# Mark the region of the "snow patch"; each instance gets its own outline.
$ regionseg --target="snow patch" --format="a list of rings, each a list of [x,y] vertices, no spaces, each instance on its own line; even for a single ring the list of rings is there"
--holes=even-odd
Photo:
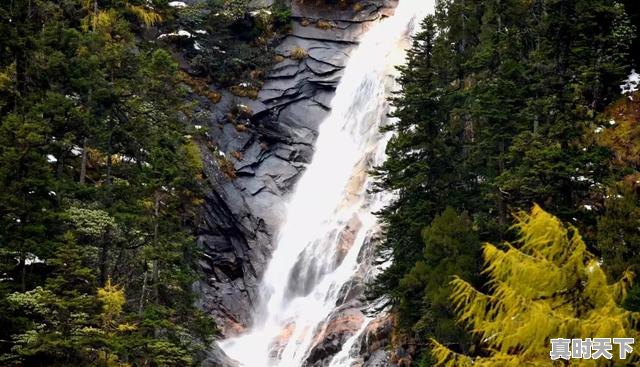
[[[188,5],[184,2],[180,1],[173,1],[168,3],[168,5],[171,7],[179,8],[183,8],[187,6]]]
[[[30,265],[40,263],[44,263],[45,261],[39,258],[35,255],[31,253],[28,253],[25,258],[24,263],[26,265]]]
[[[162,35],[158,36],[158,39],[163,39],[169,37],[182,37],[191,38],[192,36],[192,34],[185,30],[181,29],[176,32],[161,34]]]
[[[47,156],[47,160],[49,163],[53,163],[57,162],[57,158],[51,154],[48,154]]]
[[[632,93],[638,90],[638,85],[640,82],[640,74],[636,73],[635,69],[633,69],[626,80],[625,79],[624,84],[620,85],[621,90],[621,94],[625,94]]]
[[[272,14],[271,11],[264,9],[259,9],[261,10],[257,10],[250,12],[250,14],[253,18],[254,17],[261,14],[270,15]]]
[[[586,177],[582,175],[576,177],[574,176],[570,178],[574,181],[581,182],[587,182],[592,183],[594,182],[593,179]]]
[[[71,149],[71,153],[75,156],[80,156],[82,154],[83,150],[82,148],[78,146],[75,146]]]

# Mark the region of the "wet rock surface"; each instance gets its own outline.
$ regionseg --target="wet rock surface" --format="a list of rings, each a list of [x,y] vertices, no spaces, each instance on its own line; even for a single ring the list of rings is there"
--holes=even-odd
[[[312,7],[294,2],[292,6],[294,24],[292,32],[283,41],[276,51],[285,58],[271,69],[256,100],[234,96],[224,91],[220,103],[214,104],[205,98],[193,95],[200,103],[193,116],[206,132],[201,145],[206,177],[209,185],[198,242],[204,253],[201,265],[203,277],[195,286],[200,294],[200,307],[217,319],[225,336],[236,335],[251,325],[251,316],[259,302],[258,285],[274,247],[274,241],[284,217],[285,200],[305,167],[311,160],[319,125],[328,114],[332,97],[350,53],[371,23],[392,12],[397,2],[384,0],[366,2],[361,10],[324,7]],[[233,122],[228,121],[227,113],[239,105],[246,107],[249,113]],[[297,48],[305,49],[306,56],[298,60],[288,57]],[[331,27],[325,29],[317,26],[318,21],[330,22]],[[268,6],[268,1],[255,1],[255,7]]]
[[[389,362],[390,354],[387,347],[389,343],[393,329],[393,319],[388,313],[380,316],[368,324],[359,341],[359,355],[363,358],[363,367],[369,367],[396,366]]]
[[[317,333],[316,338],[316,343],[311,349],[304,365],[316,367],[325,366],[330,362],[330,357],[334,355],[342,349],[345,343],[354,333],[360,326],[364,320],[364,316],[358,309],[348,306],[345,309],[334,314],[326,324],[325,328]]]

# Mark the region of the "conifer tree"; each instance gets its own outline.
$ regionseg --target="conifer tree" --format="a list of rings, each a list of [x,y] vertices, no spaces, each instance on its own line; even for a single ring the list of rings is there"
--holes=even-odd
[[[535,205],[530,213],[519,212],[515,227],[519,237],[519,241],[497,245],[486,244],[483,249],[488,292],[482,292],[458,276],[452,283],[453,289],[451,299],[457,308],[458,318],[479,337],[481,350],[474,356],[459,355],[435,340],[434,353],[440,365],[453,367],[476,366],[550,366],[550,338],[589,338],[600,337],[623,338],[638,338],[637,324],[640,315],[623,309],[620,305],[625,296],[634,275],[626,271],[620,280],[610,283],[597,258],[589,252],[582,238],[575,227],[565,225],[557,218]],[[589,360],[571,359],[568,365],[593,366],[606,366],[610,361],[603,358]],[[637,352],[626,357],[625,363],[634,363],[640,357]]]
[[[423,259],[417,262],[413,267],[400,281],[399,288],[403,295],[398,306],[399,326],[412,329],[418,339],[435,337],[450,345],[455,344],[458,350],[467,350],[470,341],[466,336],[466,332],[456,324],[453,309],[448,298],[451,289],[449,283],[454,274],[474,281],[478,276],[478,272],[480,243],[472,227],[472,222],[466,213],[459,215],[451,208],[447,208],[443,213],[435,217],[431,224],[423,230],[422,236],[424,244]]]
[[[381,296],[392,304],[402,320],[419,320],[415,308],[402,306],[416,303],[414,291],[406,293],[400,283],[424,258],[421,231],[448,206],[459,213],[467,212],[479,241],[496,242],[515,239],[509,227],[509,213],[529,207],[533,202],[541,203],[562,220],[569,221],[580,229],[589,248],[595,252],[598,226],[609,184],[622,180],[623,172],[611,165],[612,151],[591,138],[593,130],[609,120],[605,108],[619,95],[619,85],[629,70],[629,44],[633,36],[627,16],[620,2],[576,0],[566,1],[485,1],[452,0],[438,2],[435,15],[426,20],[409,53],[406,66],[400,67],[402,91],[393,98],[397,120],[388,128],[395,133],[387,146],[388,160],[375,171],[380,189],[396,192],[395,199],[379,213],[385,233],[378,252],[383,260],[393,260],[369,287],[369,296]],[[399,327],[408,332],[419,326],[407,321]],[[434,319],[433,324],[446,323],[446,319]]]
[[[184,108],[176,63],[169,52],[139,36],[139,29],[161,20],[162,2],[69,0],[61,2],[43,0],[38,2],[0,2],[0,29],[11,38],[0,40],[0,245],[0,363],[27,366],[54,365],[149,365],[184,366],[197,363],[196,353],[207,347],[215,328],[209,318],[195,308],[195,296],[192,289],[198,255],[193,235],[196,228],[202,173],[199,151],[184,122],[179,120],[179,111]],[[103,306],[108,298],[119,312],[110,311],[106,324]]]

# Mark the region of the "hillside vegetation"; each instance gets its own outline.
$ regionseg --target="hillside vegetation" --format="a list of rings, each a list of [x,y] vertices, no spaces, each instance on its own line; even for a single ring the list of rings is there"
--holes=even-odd
[[[396,315],[396,344],[411,351],[417,364],[426,366],[435,363],[430,339],[438,340],[438,345],[473,358],[482,357],[497,347],[481,321],[467,313],[469,305],[454,277],[483,293],[499,296],[501,290],[495,282],[493,257],[482,256],[483,243],[490,242],[505,251],[503,241],[518,242],[518,229],[513,227],[513,214],[539,204],[543,209],[580,231],[587,250],[595,256],[610,282],[633,278],[628,272],[640,272],[640,192],[638,188],[638,104],[637,81],[621,89],[633,67],[632,43],[637,41],[637,31],[623,4],[615,1],[550,0],[465,1],[440,1],[435,14],[424,19],[422,31],[416,36],[406,64],[400,68],[402,90],[393,100],[397,121],[388,129],[395,133],[387,149],[389,160],[376,170],[379,189],[398,193],[393,203],[379,213],[386,233],[378,250],[382,261],[392,260],[392,265],[384,270],[369,288],[369,297],[385,299]],[[535,263],[518,281],[533,286],[539,281],[551,290],[559,285],[536,276],[544,264]],[[628,310],[640,311],[640,287],[635,282],[625,300],[617,300]],[[518,347],[534,340],[522,339],[519,344],[497,350],[517,356],[529,350]],[[523,304],[510,304],[514,312],[527,316]],[[464,310],[461,323],[455,304]],[[437,356],[441,357],[449,355],[439,348]],[[504,329],[514,337],[518,330]],[[577,334],[562,337],[585,337]],[[488,272],[482,272],[486,261]]]
[[[215,96],[207,84],[225,85],[247,75],[258,61],[241,52],[265,53],[252,45],[260,35],[286,23],[286,13],[259,26],[253,17],[245,30],[257,32],[245,38],[232,28],[246,13],[247,1],[214,2],[189,10],[168,1],[118,0],[36,1],[5,1],[0,4],[0,233],[0,366],[197,366],[217,329],[211,319],[196,309],[192,283],[199,277],[196,264],[200,257],[195,240],[204,189],[198,134],[186,123],[192,107],[185,99],[188,82],[195,79],[201,93]],[[179,71],[178,56],[186,47],[195,52],[195,33],[211,51],[211,36],[218,42],[215,66],[207,54],[191,56],[193,78]]]

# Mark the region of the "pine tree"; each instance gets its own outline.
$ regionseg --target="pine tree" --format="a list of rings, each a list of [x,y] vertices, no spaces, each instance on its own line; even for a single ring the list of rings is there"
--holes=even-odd
[[[455,353],[441,343],[434,341],[434,352],[440,366],[518,366],[522,365],[539,366],[550,366],[550,338],[638,337],[636,324],[640,315],[624,310],[620,305],[632,281],[633,273],[625,272],[620,280],[610,284],[597,258],[589,252],[582,238],[575,227],[565,225],[557,218],[535,205],[530,213],[519,212],[515,227],[519,236],[519,241],[499,245],[485,244],[483,252],[489,292],[482,292],[458,276],[452,283],[453,289],[451,299],[457,308],[459,320],[467,325],[481,341],[482,351],[475,356],[468,356]],[[576,360],[571,360],[570,365],[593,366],[608,365],[608,360]],[[631,364],[640,357],[636,352],[625,361]]]

